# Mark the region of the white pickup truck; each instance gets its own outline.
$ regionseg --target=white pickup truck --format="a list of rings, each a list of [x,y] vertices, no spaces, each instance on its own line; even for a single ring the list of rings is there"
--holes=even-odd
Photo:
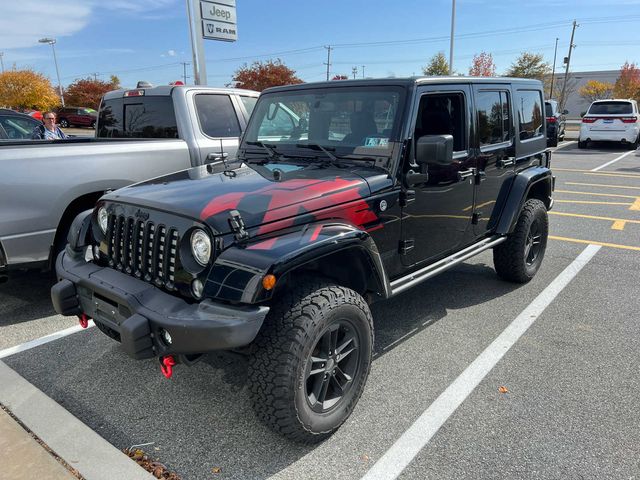
[[[202,164],[234,159],[242,132],[260,93],[246,90],[189,86],[161,86],[109,92],[103,98],[100,106],[95,138],[73,138],[55,141],[41,140],[0,141],[0,283],[7,280],[10,271],[17,269],[51,268],[56,254],[64,245],[70,225],[77,214],[94,206],[95,202],[106,192],[140,181]]]

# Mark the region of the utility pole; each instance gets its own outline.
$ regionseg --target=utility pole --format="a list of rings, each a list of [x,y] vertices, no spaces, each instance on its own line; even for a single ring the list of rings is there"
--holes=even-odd
[[[326,66],[327,64],[326,80],[329,81],[330,71],[330,65],[331,67],[330,59],[330,55],[332,48],[331,46],[325,46],[324,48],[328,49],[327,50],[327,59]]]
[[[365,76],[365,65],[360,66],[362,67],[362,77],[364,80]]]
[[[560,100],[560,109],[563,110],[565,106],[566,102],[565,96],[567,83],[568,79],[568,75],[570,64],[572,49],[576,47],[573,43],[575,30],[578,25],[576,21],[574,20],[569,48],[569,52],[565,62],[566,63],[565,74],[562,89]]]
[[[101,75],[97,72],[96,72],[92,73],[92,74],[94,78],[94,81],[97,82],[97,79],[98,75]]]
[[[553,99],[553,90],[555,74],[555,69],[557,52],[558,38],[559,37],[556,37],[555,44],[554,56],[553,65],[552,76],[550,90],[549,99]]]
[[[449,69],[449,75],[453,75],[453,68],[454,46],[454,40],[455,20],[455,16],[456,4],[455,0],[452,0],[452,4],[451,27],[450,46]]]
[[[3,74],[4,72],[4,67],[3,58],[4,52],[0,52],[0,63],[2,71]]]
[[[352,67],[353,80],[354,79],[356,79],[356,77],[358,69],[355,65],[354,67]]]
[[[187,65],[191,65],[190,64],[189,62],[180,62],[183,66],[183,82],[186,86],[187,82],[187,78],[186,69]]]

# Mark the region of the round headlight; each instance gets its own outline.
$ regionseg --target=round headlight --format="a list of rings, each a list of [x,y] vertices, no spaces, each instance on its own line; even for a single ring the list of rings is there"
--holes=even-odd
[[[100,207],[97,214],[98,223],[103,233],[106,234],[108,225],[108,213],[106,208],[104,207]]]
[[[211,255],[211,241],[208,235],[202,229],[195,229],[191,236],[191,251],[196,261],[202,266],[206,266],[210,259]]]

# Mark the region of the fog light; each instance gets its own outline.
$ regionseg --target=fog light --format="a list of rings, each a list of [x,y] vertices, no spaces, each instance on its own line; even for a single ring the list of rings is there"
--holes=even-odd
[[[163,340],[167,345],[171,345],[172,341],[172,338],[168,331],[164,330],[161,330],[161,337]]]
[[[195,279],[192,283],[192,292],[195,298],[199,299],[202,298],[203,292],[204,287],[202,281],[198,280],[200,279]]]

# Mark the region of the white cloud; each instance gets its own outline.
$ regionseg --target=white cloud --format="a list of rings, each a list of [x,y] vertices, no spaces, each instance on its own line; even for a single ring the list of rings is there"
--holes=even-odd
[[[175,50],[168,50],[167,55],[171,57],[175,57],[177,55]]]

